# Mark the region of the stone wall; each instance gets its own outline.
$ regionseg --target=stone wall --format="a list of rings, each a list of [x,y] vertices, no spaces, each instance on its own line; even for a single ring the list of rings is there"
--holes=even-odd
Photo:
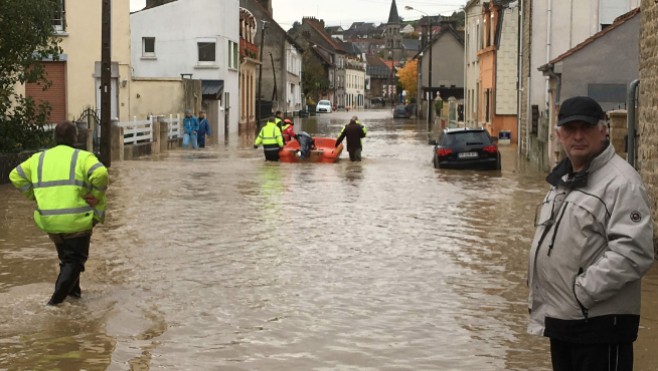
[[[638,136],[637,159],[638,168],[647,187],[653,212],[654,224],[654,246],[658,246],[658,197],[658,168],[656,164],[658,160],[658,106],[655,102],[658,102],[658,3],[654,0],[642,0],[641,5],[640,63],[640,72],[638,124],[637,132]]]

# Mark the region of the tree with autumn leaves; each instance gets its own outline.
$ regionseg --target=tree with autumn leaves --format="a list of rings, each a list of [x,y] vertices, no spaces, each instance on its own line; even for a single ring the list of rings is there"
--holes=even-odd
[[[407,96],[411,99],[415,97],[417,92],[418,76],[418,63],[417,59],[412,59],[414,60],[407,61],[404,66],[398,69],[397,74],[399,84],[403,89],[407,91]]]

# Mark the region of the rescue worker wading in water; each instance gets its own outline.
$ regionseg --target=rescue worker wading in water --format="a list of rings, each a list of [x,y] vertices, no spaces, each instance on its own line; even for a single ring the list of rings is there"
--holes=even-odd
[[[290,141],[291,139],[296,138],[296,135],[294,131],[294,125],[293,121],[287,118],[283,121],[282,135],[283,135],[284,144]]]
[[[80,273],[85,270],[85,263],[88,259],[91,235],[95,224],[104,222],[106,206],[106,191],[108,184],[108,172],[104,165],[91,153],[74,147],[78,135],[76,125],[68,121],[56,125],[55,134],[56,146],[35,154],[12,170],[9,177],[14,186],[27,198],[36,202],[36,209],[34,213],[34,220],[37,227],[46,232],[55,244],[59,260],[60,271],[55,284],[55,288],[48,305],[58,305],[68,297],[80,298],[82,294],[80,286]]]
[[[283,147],[284,145],[281,131],[274,121],[269,120],[263,128],[261,129],[259,134],[256,138],[254,144],[254,148],[258,148],[262,143],[265,157],[266,161],[279,161],[279,152]]]

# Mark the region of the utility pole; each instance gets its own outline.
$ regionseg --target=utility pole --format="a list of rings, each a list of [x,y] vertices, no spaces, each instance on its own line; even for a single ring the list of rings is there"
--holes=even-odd
[[[336,60],[337,56],[334,51],[333,58],[334,65],[333,72],[333,93],[334,103],[333,103],[336,108],[336,110],[338,106],[336,94],[337,82],[336,70],[337,68],[336,64],[337,64]]]
[[[268,22],[264,20],[261,20],[261,30],[259,50],[259,59],[260,63],[259,67],[258,80],[257,92],[256,103],[257,103],[256,110],[256,115],[255,134],[259,135],[261,116],[261,99],[262,77],[263,51],[264,47],[264,32],[266,25]]]
[[[432,91],[432,51],[433,47],[432,36],[432,16],[427,13],[409,6],[405,6],[405,10],[413,10],[418,12],[426,16],[428,20],[429,26],[429,34],[427,46],[429,48],[429,52],[428,59],[429,57],[428,72],[428,91],[427,96],[428,102],[428,106],[427,123],[428,131],[431,132],[432,128],[432,117],[433,105],[434,97]]]
[[[434,99],[432,91],[432,51],[433,47],[432,36],[432,18],[430,14],[429,19],[429,45],[428,43],[429,49],[428,82],[429,97],[428,108],[428,121],[427,123],[428,127],[428,131],[431,132],[432,130],[432,115]]]
[[[101,162],[107,167],[111,167],[111,72],[111,0],[102,0],[102,16],[101,25],[102,29],[101,72],[100,94],[101,102],[101,131],[100,150]]]

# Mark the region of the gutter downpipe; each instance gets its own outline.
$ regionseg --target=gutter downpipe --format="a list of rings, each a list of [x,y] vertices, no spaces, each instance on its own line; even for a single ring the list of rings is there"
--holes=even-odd
[[[552,0],[547,0],[546,33],[546,64],[549,64],[551,59],[552,28]],[[548,118],[549,122],[548,129],[547,127],[548,132],[547,143],[548,143],[547,154],[548,155],[547,160],[550,168],[552,168],[552,153],[553,144],[551,138],[552,129],[550,123],[550,115]],[[549,98],[550,80],[549,82],[550,77],[546,75],[545,80],[545,88],[544,93],[545,105],[544,109],[550,114],[550,102]]]
[[[517,46],[518,59],[517,60],[517,137],[517,156],[521,156],[521,150],[522,144],[521,137],[522,127],[521,112],[523,85],[523,70],[522,72],[523,61],[523,0],[518,0],[517,25],[518,29]],[[526,147],[529,145],[526,141]]]
[[[628,111],[627,120],[627,160],[629,164],[635,168],[635,142],[636,130],[635,126],[636,120],[636,108],[637,98],[636,100],[637,91],[640,81],[639,79],[634,79],[629,85],[627,89],[627,107]]]

